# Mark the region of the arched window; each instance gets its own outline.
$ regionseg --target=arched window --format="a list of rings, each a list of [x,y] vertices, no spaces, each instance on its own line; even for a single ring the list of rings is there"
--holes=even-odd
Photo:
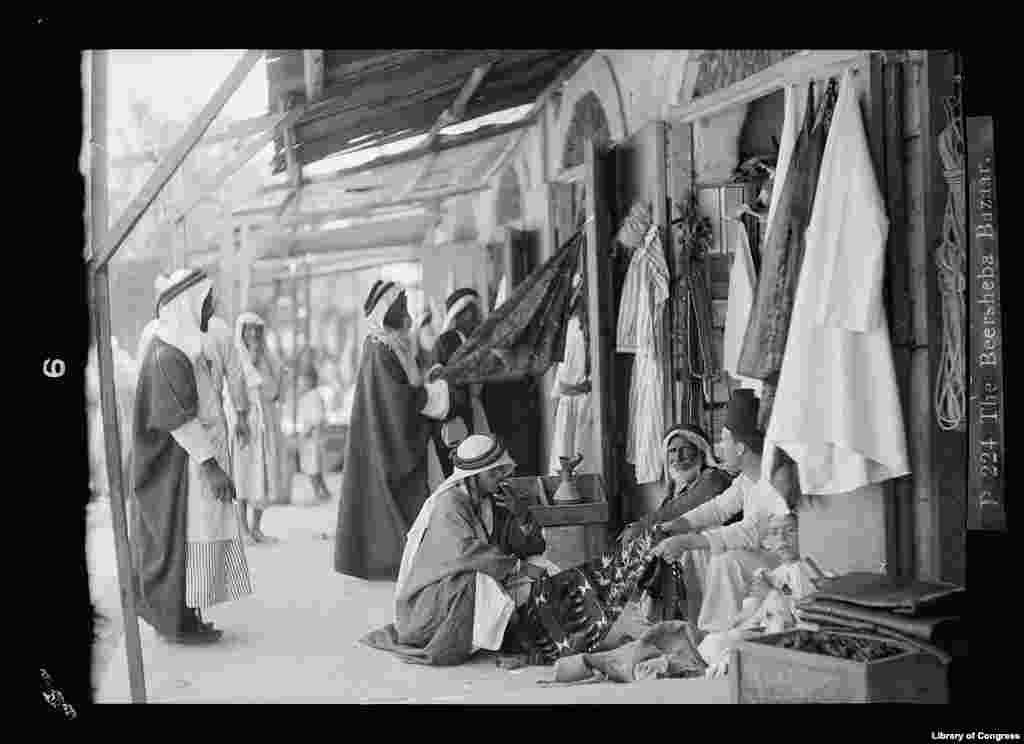
[[[584,160],[584,142],[589,138],[599,145],[608,145],[611,141],[610,129],[600,98],[591,90],[578,99],[574,106],[571,122],[567,131],[562,162],[563,169],[573,168],[582,164]]]

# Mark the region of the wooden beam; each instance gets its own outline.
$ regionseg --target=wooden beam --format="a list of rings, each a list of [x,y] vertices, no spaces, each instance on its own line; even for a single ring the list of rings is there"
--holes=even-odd
[[[943,338],[943,314],[938,272],[934,254],[943,239],[943,224],[949,187],[944,176],[945,165],[938,150],[938,137],[947,124],[943,99],[953,93],[953,77],[956,72],[956,54],[949,51],[927,50],[921,77],[921,138],[923,154],[925,239],[930,258],[927,265],[929,337],[926,341],[931,349],[928,390],[936,391]],[[966,551],[968,506],[967,501],[967,469],[969,465],[969,447],[966,432],[943,431],[939,426],[932,406],[929,418],[931,437],[932,506],[935,529],[934,540],[939,563],[939,579],[959,584],[966,584],[967,558]]]
[[[313,50],[307,49],[303,50],[306,97],[307,104],[312,104],[316,102],[322,97],[324,89],[324,50]]]
[[[436,220],[434,215],[427,214],[359,224],[336,229],[305,233],[290,233],[280,229],[268,230],[262,238],[270,248],[267,252],[275,256],[286,246],[292,253],[320,253],[345,250],[362,250],[417,242],[433,225]]]
[[[290,209],[294,212],[298,210],[301,199],[302,187],[300,186],[296,188],[293,186],[280,205],[273,209],[274,218],[280,220]]]
[[[296,254],[310,260],[310,271],[313,276],[318,276],[345,271],[352,271],[392,263],[411,261],[419,257],[420,253],[418,246],[408,245],[386,248],[373,249],[365,251],[350,252],[337,257],[327,254]],[[270,277],[275,277],[288,271],[290,261],[295,259],[262,259],[254,264],[253,269],[254,281],[266,281]],[[322,258],[328,260],[312,260],[317,258]]]
[[[862,63],[872,50],[804,50],[785,59],[728,87],[685,104],[669,107],[669,119],[686,123],[718,114],[725,110],[762,97],[787,86],[805,83],[813,79],[832,76],[855,64]]]
[[[349,168],[345,168],[328,174],[306,177],[303,182],[305,187],[328,187],[339,180],[379,168],[405,163],[425,156],[417,149],[412,149],[393,155],[380,156],[366,163]],[[435,148],[435,152],[468,145],[491,138],[495,138],[507,133],[528,127],[534,123],[534,119],[527,117],[509,125],[487,126],[482,134],[475,131],[463,135],[443,136],[439,145]],[[256,196],[265,195],[291,188],[290,184],[274,184],[262,188],[252,195]]]
[[[551,179],[552,182],[561,183],[578,183],[584,180],[586,172],[584,164],[574,167],[562,170]]]
[[[441,130],[462,120],[469,102],[495,63],[491,62],[474,68],[466,82],[451,105],[443,111],[427,134],[427,139],[422,149],[426,151],[432,149],[440,134]]]
[[[494,64],[491,62],[474,69],[451,106],[443,111],[427,134],[426,140],[420,149],[424,153],[432,151],[440,135],[442,129],[462,120],[466,107],[473,96]],[[409,194],[429,171],[438,158],[439,152],[435,151],[425,158],[421,167],[410,181],[395,194],[395,198],[403,198]]]
[[[102,264],[92,276],[92,307],[96,340],[106,461],[115,543],[115,552],[126,640],[126,648],[131,696],[133,703],[146,703],[146,689],[140,638],[135,603],[133,572],[125,503],[125,483],[119,427],[112,346],[109,276],[107,264]],[[107,163],[108,105],[107,101],[108,51],[100,50],[90,53],[91,99],[90,103],[91,141],[89,180],[90,202],[90,240],[93,245],[102,244],[108,225],[108,168]]]
[[[524,129],[510,142],[496,160],[494,164],[480,180],[481,185],[489,185],[492,178],[502,170],[509,160],[517,150],[527,135],[528,131]]]
[[[523,119],[506,125],[489,125],[465,134],[460,135],[442,136],[435,148],[440,151],[464,146],[503,135],[507,133],[531,126],[535,121],[530,118]],[[351,168],[338,170],[334,173],[309,179],[311,183],[326,183],[339,178],[372,169],[405,162],[423,157],[423,153],[417,149],[412,149],[393,155],[381,156],[358,166]]]
[[[186,217],[188,213],[204,200],[212,197],[233,176],[269,144],[273,141],[278,130],[297,120],[302,114],[302,109],[296,108],[286,114],[279,115],[278,120],[274,127],[263,134],[252,142],[222,167],[204,188],[201,193],[190,199],[174,213],[168,222],[173,224],[179,222]]]
[[[425,156],[421,165],[413,176],[404,186],[395,193],[394,198],[399,199],[407,198],[430,170],[436,162],[440,153],[435,151]]]
[[[380,246],[363,249],[344,249],[333,251],[310,253],[299,250],[287,257],[257,257],[252,262],[251,267],[254,277],[258,272],[263,282],[268,274],[287,273],[292,262],[300,257],[308,261],[315,276],[347,269],[351,266],[366,264],[368,266],[415,260],[420,254],[420,246],[411,244],[401,244],[389,246]],[[191,255],[193,265],[209,266],[218,262],[220,253],[216,249]]]
[[[93,259],[91,272],[101,268],[114,256],[129,234],[196,144],[263,54],[262,50],[249,50],[236,65],[186,131],[156,169],[111,230],[106,234],[100,253]]]
[[[604,249],[612,232],[602,195],[607,187],[602,166],[602,155],[592,140],[585,144],[586,194],[587,223],[586,228],[586,277],[588,317],[591,343],[591,372],[593,416],[593,435],[600,452],[599,471],[605,483],[609,504],[612,529],[616,528],[622,517],[617,460],[614,443],[615,420],[614,409],[616,391],[613,369],[614,351],[611,342],[615,335],[610,313],[613,306],[610,258]]]
[[[371,211],[416,204],[471,194],[486,190],[488,187],[474,186],[426,190],[418,194],[397,199],[383,199],[356,206],[325,210],[320,210],[294,214],[280,219],[280,224],[285,225],[300,224],[313,221],[367,216]],[[274,214],[278,207],[249,209],[237,212],[234,216],[257,216]]]
[[[886,282],[884,291],[902,414],[908,434],[912,435],[912,342],[913,297],[909,274],[910,264],[906,194],[903,65],[896,63],[884,64],[881,55],[872,55],[868,69],[867,129],[879,182],[884,184],[889,230],[886,248]],[[885,482],[886,572],[896,580],[910,580],[917,576],[916,563],[914,513],[914,475]],[[911,472],[920,473],[921,464],[914,463]]]
[[[215,134],[207,134],[196,145],[197,149],[208,147],[225,142],[245,138],[262,133],[276,125],[280,118],[280,114],[269,114],[262,116],[231,123],[221,131]],[[151,149],[144,152],[112,158],[109,164],[115,168],[132,167],[152,163],[159,163],[161,158],[169,152],[155,149]]]

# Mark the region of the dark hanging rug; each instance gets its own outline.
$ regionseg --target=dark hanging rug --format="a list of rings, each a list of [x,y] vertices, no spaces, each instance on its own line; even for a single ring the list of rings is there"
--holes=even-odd
[[[563,360],[567,325],[573,308],[573,300],[579,296],[573,285],[573,278],[578,273],[585,246],[584,232],[580,230],[575,233],[552,258],[529,276],[518,286],[510,298],[491,314],[453,356],[440,375],[452,385],[507,381],[542,375],[554,364]]]

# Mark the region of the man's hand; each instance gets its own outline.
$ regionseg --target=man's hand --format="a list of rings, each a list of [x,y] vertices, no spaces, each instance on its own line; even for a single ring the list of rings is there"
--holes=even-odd
[[[503,483],[498,485],[498,491],[494,496],[495,502],[510,512],[521,523],[529,519],[530,513],[529,506],[526,499],[518,495],[508,484]]]
[[[201,467],[202,474],[215,498],[224,502],[232,502],[236,497],[235,489],[231,480],[216,461],[212,458],[203,463]]]
[[[251,437],[251,433],[247,417],[247,412],[239,412],[235,430],[235,434],[241,446],[244,447],[248,446]]]
[[[696,549],[701,546],[696,542],[700,535],[688,534],[684,534],[667,538],[658,544],[652,551],[652,555],[659,557],[669,562],[677,561],[685,552]]]
[[[643,526],[637,522],[633,522],[625,527],[619,535],[617,539],[619,543],[627,543],[639,537],[643,531]]]
[[[521,570],[522,574],[533,580],[538,580],[542,578],[547,574],[546,570],[540,567],[526,561],[523,561]]]

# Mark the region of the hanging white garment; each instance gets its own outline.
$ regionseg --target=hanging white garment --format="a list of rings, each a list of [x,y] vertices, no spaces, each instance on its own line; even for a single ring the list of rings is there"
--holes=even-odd
[[[739,237],[735,252],[731,269],[724,338],[723,361],[723,369],[734,379],[738,381],[740,388],[754,390],[755,396],[760,397],[762,385],[760,380],[740,376],[737,370],[739,358],[754,299],[756,284],[756,275],[746,227],[740,223],[738,233]]]
[[[561,472],[560,457],[573,458],[580,453],[584,458],[576,469],[577,473],[593,473],[597,465],[592,437],[591,395],[587,392],[579,392],[571,390],[587,381],[587,354],[583,330],[578,316],[574,315],[567,326],[564,358],[557,368],[554,387],[551,397],[557,400],[549,472],[556,475]]]
[[[780,374],[774,411],[766,436],[765,467],[770,469],[774,445],[783,448],[798,464],[801,487],[805,494],[838,494],[909,473],[905,433],[893,362],[889,331],[882,304],[882,288],[888,219],[876,180],[853,81],[849,72],[844,75],[823,158],[813,212],[806,235],[806,250],[794,304],[788,343]]]
[[[765,230],[763,243],[767,243],[767,238],[790,164],[807,103],[807,93],[802,86],[788,86],[785,90],[784,97],[784,120],[772,189],[772,193],[769,208],[767,225]]]
[[[669,296],[669,275],[659,230],[656,226],[649,229],[642,246],[634,255],[629,271],[635,271],[640,276],[636,317],[636,350],[630,389],[627,446],[627,461],[635,465],[637,484],[659,481],[663,473],[663,455],[661,441],[665,429],[663,408],[664,386],[658,342],[665,305]]]

